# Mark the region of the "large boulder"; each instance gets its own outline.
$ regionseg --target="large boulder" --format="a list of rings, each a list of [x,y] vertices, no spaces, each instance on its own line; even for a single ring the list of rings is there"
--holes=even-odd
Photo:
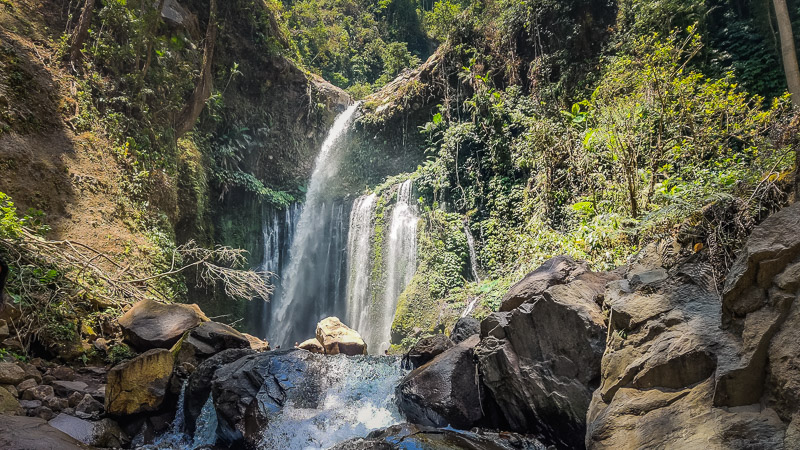
[[[585,273],[567,284],[552,284],[533,301],[522,304],[512,311],[494,313],[482,322],[481,343],[475,350],[484,384],[490,389],[511,430],[538,433],[551,442],[560,445],[576,447],[582,445],[585,428],[585,419],[593,391],[597,387],[607,332],[603,312],[596,302],[602,296],[606,283],[617,278],[614,274]],[[540,273],[566,274],[565,269]],[[576,267],[561,260],[561,268]]]
[[[653,257],[637,259],[650,262],[630,271],[624,280],[609,284],[604,300],[611,317],[608,348],[602,362],[601,386],[594,394],[588,415],[586,447],[606,449],[665,448],[788,449],[797,447],[800,388],[800,334],[800,308],[798,304],[800,236],[791,230],[800,229],[800,204],[795,204],[770,217],[754,230],[730,271],[720,297],[714,273],[703,252],[675,259],[673,245],[645,248]],[[659,247],[670,251],[662,258],[657,256]]]
[[[14,395],[10,393],[7,389],[0,387],[0,414],[16,414],[21,412],[21,406],[19,402]]]
[[[325,349],[319,341],[315,338],[311,338],[299,344],[297,348],[309,351],[313,353],[323,354],[325,353]]]
[[[473,335],[480,334],[480,322],[476,319],[472,317],[462,317],[457,320],[451,333],[450,337],[451,341],[455,344],[462,342]]]
[[[475,450],[508,450],[517,449],[544,450],[546,447],[533,438],[512,433],[480,430],[476,432],[470,432],[428,427],[414,424],[405,423],[372,432],[365,438],[352,439],[336,445],[330,450],[394,450],[407,449],[452,450],[466,449]]]
[[[577,262],[569,256],[563,255],[551,258],[543,263],[540,267],[527,275],[520,281],[511,287],[501,300],[500,312],[511,311],[526,302],[532,301],[540,296],[546,290],[552,286],[566,283],[577,276],[588,271],[588,265],[584,262]]]
[[[27,378],[25,370],[15,363],[7,362],[0,362],[0,385],[16,385],[18,384]]]
[[[297,349],[247,355],[218,368],[213,375],[211,386],[218,424],[217,433],[218,443],[238,448],[243,446],[251,448],[257,447],[271,414],[278,412],[289,400],[297,406],[315,408],[325,392],[324,387],[329,378],[326,373],[328,359],[324,356]]]
[[[396,388],[396,394],[400,410],[411,422],[423,425],[439,427],[450,426],[461,429],[468,429],[482,419],[483,415],[481,404],[481,389],[477,375],[477,369],[473,355],[473,348],[479,343],[479,337],[476,335],[443,352],[427,363],[407,374]]]
[[[195,366],[205,359],[223,350],[232,349],[250,348],[251,344],[249,339],[241,333],[227,325],[216,322],[209,321],[202,323],[188,332],[176,345],[176,362],[181,363],[188,362]]]
[[[411,369],[419,367],[432,360],[433,358],[454,346],[453,342],[449,338],[443,334],[436,334],[436,335],[425,337],[415,343],[403,357],[404,365]]]
[[[35,417],[11,416],[1,416],[0,421],[0,448],[6,449],[43,450],[88,450],[90,447],[48,424],[45,420]]]
[[[336,317],[329,317],[319,322],[316,329],[316,338],[322,344],[326,354],[331,355],[341,354],[350,355],[367,355],[367,346],[357,331],[354,330],[345,325]]]
[[[127,439],[117,423],[109,419],[104,419],[100,421],[94,422],[89,421],[62,413],[49,421],[49,425],[67,434],[82,443],[98,447],[109,448],[121,448]]]
[[[190,434],[194,432],[197,420],[211,392],[211,382],[217,369],[233,362],[245,356],[251,355],[256,352],[251,349],[229,349],[221,352],[207,359],[200,364],[187,380],[185,395],[184,414],[187,430]]]
[[[108,383],[106,389],[105,409],[107,413],[114,415],[130,415],[143,412],[151,412],[159,409],[167,393],[171,376],[173,372],[174,356],[169,350],[161,349],[152,349],[132,359],[117,365],[108,372]]]
[[[148,299],[137,303],[121,317],[118,321],[123,333],[124,339],[137,349],[142,350],[157,348],[170,348],[190,329],[209,320],[196,304],[163,304]]]

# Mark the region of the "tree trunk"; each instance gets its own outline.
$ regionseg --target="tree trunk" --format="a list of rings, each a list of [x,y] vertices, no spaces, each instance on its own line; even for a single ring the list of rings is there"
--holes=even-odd
[[[782,59],[789,92],[791,93],[792,101],[795,106],[800,106],[800,68],[798,64],[790,18],[786,2],[786,0],[773,0],[780,38]]]
[[[213,81],[212,66],[217,30],[217,5],[216,0],[210,0],[210,6],[209,21],[207,26],[205,39],[204,50],[201,74],[194,90],[187,104],[180,113],[176,121],[176,138],[181,136],[193,128],[205,105],[211,94]]]
[[[70,47],[70,60],[73,62],[77,62],[81,55],[81,51],[86,40],[91,23],[92,18],[95,7],[95,0],[86,0],[77,25],[71,38]]]

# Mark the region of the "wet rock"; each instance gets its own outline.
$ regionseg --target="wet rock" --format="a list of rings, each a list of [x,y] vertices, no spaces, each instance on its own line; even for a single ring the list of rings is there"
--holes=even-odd
[[[55,417],[55,413],[52,410],[45,406],[41,406],[29,411],[28,414],[30,416],[40,418],[46,421],[48,421]]]
[[[11,393],[4,389],[0,389],[0,414],[17,414],[21,412],[20,404],[17,400]],[[0,420],[1,423],[4,420]]]
[[[225,349],[238,348],[250,348],[250,342],[245,336],[229,326],[224,324],[209,321],[202,323],[188,332],[178,343],[175,347],[178,347],[176,359],[178,363],[188,362],[196,366],[203,360]]]
[[[479,341],[478,336],[474,336],[445,351],[426,364],[412,371],[402,379],[396,390],[398,406],[405,416],[412,422],[424,425],[440,427],[450,426],[467,430],[483,417],[480,401],[480,386],[478,382],[477,369],[473,356],[473,348]]]
[[[108,380],[105,410],[113,415],[127,415],[156,410],[160,407],[166,395],[173,369],[174,357],[170,351],[163,349],[152,349],[132,359],[117,365],[108,372]]]
[[[163,304],[150,300],[144,300],[137,303],[118,320],[125,340],[138,349],[143,350],[158,348],[170,348],[181,338],[186,331],[200,324],[209,320],[202,312],[197,305],[173,304]]]
[[[0,384],[9,385],[16,385],[23,381],[28,377],[24,370],[15,363],[7,362],[0,362]]]
[[[198,417],[211,392],[211,382],[215,373],[218,369],[243,357],[254,354],[254,351],[250,349],[229,349],[221,352],[211,357],[203,362],[193,371],[188,379],[185,394],[185,404],[184,411],[187,430],[192,434]]]
[[[31,417],[13,416],[4,416],[0,422],[0,448],[9,449],[42,450],[88,450],[90,447],[75,439],[50,425],[43,419]]]
[[[256,447],[268,420],[269,414],[278,411],[290,400],[298,407],[316,408],[324,394],[327,381],[327,357],[297,349],[252,354],[243,357],[223,366],[216,370],[211,385],[218,423],[217,432],[218,444],[234,447]]]
[[[539,268],[525,276],[525,278],[514,285],[511,288],[501,300],[500,312],[511,311],[526,302],[532,301],[552,286],[565,283],[583,273],[588,271],[588,267],[585,262],[577,262],[567,255],[552,257],[543,263]]]
[[[328,317],[317,324],[316,333],[316,338],[323,346],[326,354],[331,355],[341,354],[350,355],[363,355],[367,354],[367,347],[360,335],[354,330],[345,325],[337,317]]]
[[[549,287],[531,302],[524,303],[512,311],[493,313],[481,323],[481,343],[475,350],[484,384],[490,389],[499,408],[513,431],[538,433],[552,443],[564,446],[581,446],[585,431],[587,410],[598,381],[607,332],[603,313],[596,302],[605,290],[605,284],[618,277],[613,274],[593,274],[576,279],[566,284],[553,284],[582,269],[570,260],[561,259],[550,263],[549,268],[533,278],[540,285]]]
[[[441,429],[405,423],[372,432],[365,438],[353,439],[336,445],[330,450],[359,450],[384,449],[388,450],[414,448],[423,448],[429,450],[451,450],[460,449],[483,450],[503,450],[520,449],[545,450],[545,446],[535,439],[513,433],[478,430],[474,432],[458,431],[450,429]]]
[[[54,390],[52,386],[44,385],[40,385],[33,388],[26,390],[22,395],[23,399],[28,400],[37,400],[44,401],[44,399],[48,397],[52,397],[55,395]]]
[[[453,342],[449,338],[443,334],[439,334],[427,337],[418,340],[404,356],[404,363],[407,363],[410,368],[417,368],[430,361],[435,357],[454,346]]]
[[[309,351],[313,353],[324,354],[325,350],[321,343],[315,338],[311,338],[299,344],[297,348]]]
[[[20,400],[19,403],[20,406],[25,409],[28,410],[34,409],[39,407],[42,406],[42,402],[38,400]]]
[[[471,336],[480,333],[480,323],[477,319],[470,317],[461,317],[455,324],[450,337],[451,341],[455,344],[462,342]]]

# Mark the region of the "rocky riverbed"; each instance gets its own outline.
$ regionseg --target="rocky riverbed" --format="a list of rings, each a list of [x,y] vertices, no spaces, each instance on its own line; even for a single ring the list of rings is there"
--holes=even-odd
[[[800,447],[800,335],[800,232],[786,232],[800,229],[800,203],[772,215],[753,231],[720,290],[703,253],[668,240],[646,247],[627,265],[611,272],[593,273],[585,264],[565,256],[553,257],[509,290],[499,310],[480,322],[470,318],[460,320],[450,334],[424,337],[403,357],[366,356],[367,346],[357,333],[333,317],[319,323],[316,335],[297,348],[270,350],[269,344],[208,319],[196,306],[140,302],[119,319],[119,336],[140,353],[114,367],[68,367],[43,360],[0,362],[0,448],[196,448],[424,448],[443,449],[568,448],[619,449],[660,448],[791,449]]]

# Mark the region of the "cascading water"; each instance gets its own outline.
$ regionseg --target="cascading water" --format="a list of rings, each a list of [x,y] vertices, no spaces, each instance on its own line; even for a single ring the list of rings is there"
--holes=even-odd
[[[263,236],[263,257],[259,270],[271,273],[270,279],[274,287],[272,298],[280,297],[282,293],[282,278],[289,260],[289,249],[293,241],[296,228],[302,208],[300,204],[294,203],[283,209],[269,207],[265,210],[262,228]],[[251,308],[252,316],[247,318],[253,329],[251,333],[263,337],[267,335],[271,314],[271,304],[263,302],[253,302]]]
[[[416,240],[417,224],[419,219],[412,203],[412,181],[408,180],[399,185],[396,203],[392,211],[386,256],[387,262],[387,268],[383,304],[375,305],[377,320],[375,328],[368,330],[367,336],[373,341],[372,351],[379,353],[388,350],[391,327],[399,296],[411,280],[416,270]]]
[[[290,393],[287,403],[278,411],[269,417],[268,425],[258,448],[263,449],[324,449],[351,438],[365,436],[371,431],[403,422],[394,399],[395,388],[404,374],[398,358],[357,356],[351,357],[337,356],[327,357],[323,383],[326,387],[319,400],[310,405],[303,397],[295,398],[295,393]]]
[[[351,212],[348,239],[348,274],[347,297],[347,324],[357,330],[367,330],[369,326],[370,293],[369,288],[371,263],[370,259],[371,253],[371,243],[374,213],[377,199],[375,194],[358,197],[354,202]],[[366,342],[369,350],[372,342]]]
[[[480,282],[480,278],[478,272],[478,267],[477,254],[476,254],[474,238],[471,232],[467,223],[464,223],[464,229],[468,245],[471,271],[473,276],[474,281]]]
[[[337,176],[342,152],[341,140],[349,126],[358,107],[358,102],[338,116],[327,136],[317,157],[306,195],[306,199],[289,252],[289,263],[284,273],[281,294],[273,296],[268,338],[279,345],[285,345],[313,336],[317,321],[328,315],[340,315],[344,312],[345,281],[342,276],[346,266],[347,225],[344,220],[346,212],[344,206],[325,198],[325,191]]]

